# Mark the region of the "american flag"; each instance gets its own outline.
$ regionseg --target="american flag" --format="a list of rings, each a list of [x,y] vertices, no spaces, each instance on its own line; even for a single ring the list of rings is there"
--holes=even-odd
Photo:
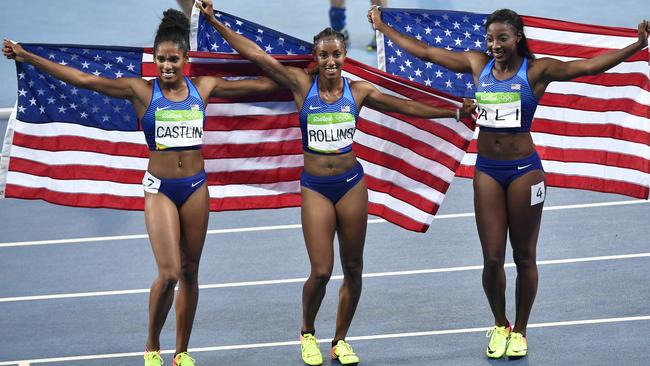
[[[17,63],[18,87],[17,107],[9,120],[0,169],[0,195],[7,197],[44,200],[63,205],[128,209],[143,209],[142,177],[147,165],[148,150],[134,111],[128,102],[78,88],[44,74],[27,64]],[[209,101],[203,151],[210,195],[210,208],[215,211],[300,206],[299,177],[303,162],[301,137],[295,105],[289,91],[234,100],[213,98]],[[369,212],[410,230],[425,231],[432,221],[472,136],[471,123],[458,123],[452,118],[425,120],[363,108],[355,138],[355,149],[366,171],[370,201]],[[51,60],[102,76],[152,78],[158,76],[151,49],[113,48],[82,46],[24,45],[27,49]],[[344,76],[373,83],[384,92],[448,108],[459,106],[459,100],[407,81],[400,80],[381,71],[348,59],[344,69]],[[237,55],[193,52],[184,74],[191,76],[216,75],[228,78],[256,77],[261,70]],[[311,56],[276,56],[288,65],[308,67]]]
[[[533,124],[532,135],[547,175],[547,183],[551,186],[575,188],[622,194],[639,198],[648,198],[650,185],[650,58],[647,47],[619,65],[600,75],[581,77],[568,82],[555,82],[550,84],[539,104]],[[620,49],[635,42],[638,38],[636,30],[583,24],[528,16],[524,16],[525,31],[531,50],[539,57],[551,57],[566,61],[591,57],[613,49]],[[403,9],[382,9],[382,19],[397,30],[434,46],[457,51],[486,50],[484,23],[488,14],[435,10]],[[417,59],[399,47],[389,39],[378,33],[378,66],[387,72],[457,96],[472,97],[475,91],[471,75],[451,72],[437,65]],[[476,156],[476,143],[474,139],[457,174],[464,177],[471,177]]]

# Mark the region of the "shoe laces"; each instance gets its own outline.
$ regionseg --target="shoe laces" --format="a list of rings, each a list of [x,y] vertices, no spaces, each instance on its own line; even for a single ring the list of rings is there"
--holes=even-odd
[[[523,346],[525,343],[525,337],[520,333],[516,332],[512,332],[510,336],[510,342],[515,344],[519,346]]]
[[[145,351],[144,356],[144,360],[147,361],[152,361],[157,360],[155,361],[160,361],[160,364],[164,363],[160,354],[160,351]]]
[[[495,333],[505,336],[503,337],[507,337],[510,332],[507,330],[509,330],[509,326],[495,326],[487,330],[486,334],[486,338],[490,338]]]
[[[303,339],[302,346],[306,353],[311,354],[317,353],[318,352],[318,348],[317,341],[314,335],[308,333],[303,335]]]
[[[349,344],[342,340],[339,340],[336,346],[336,352],[340,355],[347,355],[354,354],[352,347]]]
[[[191,358],[187,352],[181,352],[175,356],[175,365],[178,366],[193,366],[195,365],[195,361],[192,357]]]

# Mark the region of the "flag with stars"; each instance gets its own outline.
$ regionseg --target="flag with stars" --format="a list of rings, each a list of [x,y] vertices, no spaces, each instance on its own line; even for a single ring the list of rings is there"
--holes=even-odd
[[[310,54],[312,49],[311,43],[298,39],[239,17],[223,12],[214,10],[215,15],[219,21],[229,28],[255,42],[269,54],[284,55],[301,55]],[[208,52],[233,53],[237,53],[232,48],[205,18],[201,12],[194,7],[191,19],[191,29],[193,30],[190,40],[192,50]]]
[[[481,14],[451,11],[408,9],[389,9],[382,9],[382,18],[385,22],[401,32],[433,46],[455,51],[467,51],[471,50],[484,52],[486,48],[484,26],[487,14]],[[379,68],[393,74],[457,96],[473,98],[474,94],[474,83],[471,74],[457,73],[427,61],[419,59],[411,55],[382,34],[378,32],[378,62]]]
[[[650,189],[650,57],[647,48],[602,74],[577,78],[571,81],[550,83],[539,103],[532,126],[531,133],[546,172],[547,185],[551,186],[575,188],[622,194],[639,198],[648,198]],[[636,29],[601,26],[527,16],[522,16],[530,49],[538,57],[550,57],[565,61],[588,58],[633,44],[638,38]],[[400,32],[416,38],[432,46],[455,51],[486,51],[484,24],[488,14],[435,10],[405,9],[382,9],[382,19]],[[473,98],[475,90],[472,75],[452,72],[438,65],[421,60],[409,54],[378,31],[378,67],[390,73],[457,96]],[[477,148],[473,140],[457,174],[466,177],[472,177]]]
[[[27,64],[17,62],[18,91],[16,108],[9,120],[0,162],[0,197],[35,199],[71,206],[143,210],[144,202],[141,181],[147,165],[149,153],[134,110],[129,102],[75,87],[50,76]],[[211,211],[268,208],[295,207],[300,205],[300,174],[303,164],[301,136],[296,107],[290,92],[281,92],[235,99],[209,98],[202,150],[207,175]],[[426,231],[439,207],[470,142],[473,129],[470,120],[459,124],[453,117],[428,120],[377,111],[364,106],[361,110],[354,148],[364,168],[369,192],[369,212],[410,230]],[[84,46],[24,45],[27,49],[55,62],[108,78],[131,77],[153,78],[159,76],[151,49]],[[354,80],[366,80],[387,93],[445,108],[457,108],[461,100],[403,80],[348,58],[343,70],[344,76]],[[238,55],[219,53],[192,52],[184,73],[189,76],[216,75],[226,78],[251,78],[261,76],[261,70]],[[311,55],[282,55],[274,57],[289,65],[305,68],[312,60]]]

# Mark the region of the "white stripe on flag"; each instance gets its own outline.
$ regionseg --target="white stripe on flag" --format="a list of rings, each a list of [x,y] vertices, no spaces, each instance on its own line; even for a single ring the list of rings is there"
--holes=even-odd
[[[547,28],[543,28],[530,26],[524,26],[524,32],[528,39],[545,41],[555,43],[572,44],[597,48],[619,49],[631,44],[637,40],[631,37],[617,36],[566,31]]]
[[[14,145],[12,149],[12,157],[25,159],[52,166],[69,165],[100,166],[117,169],[125,169],[146,170],[148,161],[148,158],[128,157],[118,156],[99,153],[80,151],[56,151],[36,150]]]
[[[22,173],[20,172],[9,171],[8,175],[8,179],[10,183],[15,185],[32,188],[44,188],[56,192],[76,194],[108,194],[116,196],[135,197],[144,197],[143,189],[141,184],[126,184],[107,181],[87,180],[62,180]]]

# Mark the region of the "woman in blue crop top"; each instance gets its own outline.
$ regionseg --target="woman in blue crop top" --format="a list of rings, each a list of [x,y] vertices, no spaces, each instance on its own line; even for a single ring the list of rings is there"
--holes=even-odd
[[[344,278],[340,290],[335,334],[330,355],[344,364],[356,363],[360,360],[345,341],[361,292],[363,251],[368,214],[368,193],[363,177],[363,170],[351,148],[358,112],[364,104],[378,110],[398,112],[426,118],[445,117],[456,117],[457,111],[437,108],[383,94],[369,83],[362,81],[349,81],[341,76],[346,50],[343,35],[329,28],[314,37],[313,55],[318,67],[317,73],[313,76],[298,68],[285,66],[263,51],[253,42],[236,33],[218,21],[213,13],[212,0],[203,0],[201,9],[205,17],[236,51],[259,66],[279,84],[291,90],[299,113],[303,140],[304,169],[301,178],[302,209],[301,214],[303,232],[311,265],[311,272],[303,288],[303,316],[301,334],[301,347],[303,359],[308,365],[321,365],[322,357],[315,338],[314,322],[332,272],[334,258],[333,243],[334,235],[338,234]],[[473,107],[468,103],[462,111],[462,115],[469,115]]]
[[[536,247],[545,195],[545,175],[529,131],[537,103],[550,82],[567,80],[606,71],[647,46],[650,23],[644,20],[638,27],[638,41],[622,49],[603,54],[590,59],[565,62],[550,58],[535,58],[528,47],[521,17],[509,9],[497,10],[489,16],[485,25],[489,55],[479,51],[455,52],[426,45],[393,29],[382,21],[380,9],[373,7],[368,11],[368,19],[376,28],[409,53],[457,72],[472,73],[477,92],[477,123],[480,127],[474,182],[476,220],[484,258],[483,287],[495,319],[495,325],[488,333],[491,338],[485,354],[491,358],[500,358],[505,354],[509,357],[521,357],[527,355],[526,327],[537,289]],[[504,270],[506,239],[509,234],[517,270],[516,293],[516,317],[513,328],[505,315],[505,298],[506,278]]]
[[[158,268],[158,275],[151,287],[149,305],[148,339],[146,343],[145,366],[161,366],[159,335],[174,299],[174,287],[178,284],[178,295],[176,299],[176,319],[177,331],[175,364],[186,366],[195,364],[187,354],[187,349],[198,298],[198,266],[206,234],[209,212],[209,195],[200,147],[203,128],[205,106],[209,96],[230,97],[275,91],[279,86],[267,78],[233,81],[211,76],[189,78],[184,76],[183,67],[188,63],[189,37],[189,21],[180,11],[170,9],[165,12],[154,42],[154,60],[160,75],[155,81],[136,78],[110,79],[87,74],[73,68],[52,62],[24,50],[20,45],[4,40],[3,52],[6,57],[29,63],[68,83],[115,97],[129,100],[134,106],[145,134],[150,151],[148,167],[143,181],[144,191],[145,219],[150,240]],[[169,131],[190,131],[178,134]]]

